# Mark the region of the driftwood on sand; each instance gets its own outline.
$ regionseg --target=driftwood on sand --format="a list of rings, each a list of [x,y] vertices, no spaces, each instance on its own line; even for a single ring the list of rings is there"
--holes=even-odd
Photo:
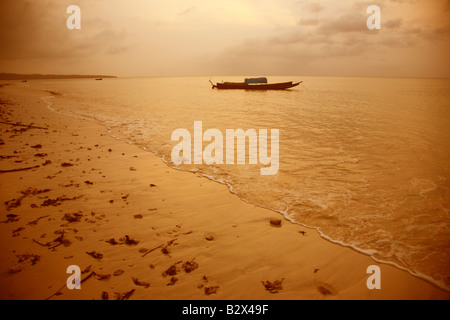
[[[1,124],[4,124],[14,126],[24,127],[34,129],[39,129],[48,130],[48,128],[36,126],[31,125],[33,124],[26,125],[18,123],[14,123],[8,122],[0,121]]]
[[[38,168],[41,166],[39,165],[35,165],[37,166],[22,168],[6,170],[0,170],[0,173],[6,173],[11,172],[24,171]]]

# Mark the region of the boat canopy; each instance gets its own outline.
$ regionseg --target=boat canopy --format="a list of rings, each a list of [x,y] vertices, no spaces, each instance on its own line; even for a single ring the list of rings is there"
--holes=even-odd
[[[257,78],[246,78],[245,81],[246,84],[263,83],[267,83],[267,78],[265,77],[261,77]]]

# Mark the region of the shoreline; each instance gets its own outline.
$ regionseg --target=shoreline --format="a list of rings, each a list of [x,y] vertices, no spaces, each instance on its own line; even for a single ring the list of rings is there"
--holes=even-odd
[[[254,300],[287,299],[450,299],[450,293],[397,267],[380,262],[382,290],[368,290],[366,268],[378,262],[353,248],[324,239],[317,230],[282,219],[281,227],[273,227],[268,221],[281,218],[280,213],[245,202],[230,191],[227,186],[191,173],[170,168],[158,156],[139,147],[111,137],[100,124],[64,116],[50,111],[43,103],[44,92],[14,84],[0,88],[0,99],[12,102],[0,105],[9,112],[8,120],[44,128],[12,133],[12,128],[2,124],[2,170],[39,166],[25,171],[2,173],[1,198],[3,204],[24,195],[18,206],[2,211],[1,222],[7,214],[17,215],[7,223],[1,223],[0,283],[5,290],[0,295],[4,299],[101,299],[104,291],[111,300],[131,291],[130,299],[245,299]],[[71,264],[79,265],[82,271],[92,266],[82,277],[92,275],[83,282],[81,290],[68,290],[64,285],[67,278],[66,269]],[[283,289],[268,291],[264,284],[280,281]],[[85,252],[101,253],[104,257],[97,259]]]

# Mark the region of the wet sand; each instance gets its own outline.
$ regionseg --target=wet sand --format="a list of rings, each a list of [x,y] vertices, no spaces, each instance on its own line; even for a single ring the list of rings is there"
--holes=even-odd
[[[449,299],[450,294],[425,281],[389,265],[380,264],[365,255],[322,239],[316,231],[286,221],[279,214],[244,202],[228,191],[227,187],[191,173],[174,170],[168,167],[156,156],[139,148],[108,136],[105,128],[93,122],[66,117],[50,111],[42,97],[59,93],[34,90],[31,84],[14,83],[0,88],[0,192],[0,275],[0,299],[282,299]],[[83,271],[81,290],[68,290],[66,268],[75,264]],[[381,267],[381,290],[367,289],[367,267],[375,264]]]

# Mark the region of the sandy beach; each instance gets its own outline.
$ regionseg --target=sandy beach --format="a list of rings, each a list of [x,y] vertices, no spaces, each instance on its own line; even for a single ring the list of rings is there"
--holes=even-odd
[[[0,228],[0,299],[110,299],[246,299],[257,300],[280,299],[450,299],[450,293],[391,265],[381,264],[360,252],[323,240],[316,231],[287,221],[278,213],[244,202],[230,192],[226,186],[191,173],[171,169],[157,156],[138,147],[110,137],[105,127],[93,122],[66,117],[50,111],[43,98],[59,93],[41,91],[26,83],[12,82],[0,88],[1,133]],[[75,264],[83,271],[81,290],[68,290],[66,268]],[[381,267],[381,290],[369,290],[365,284],[369,275],[365,272],[371,264]]]

